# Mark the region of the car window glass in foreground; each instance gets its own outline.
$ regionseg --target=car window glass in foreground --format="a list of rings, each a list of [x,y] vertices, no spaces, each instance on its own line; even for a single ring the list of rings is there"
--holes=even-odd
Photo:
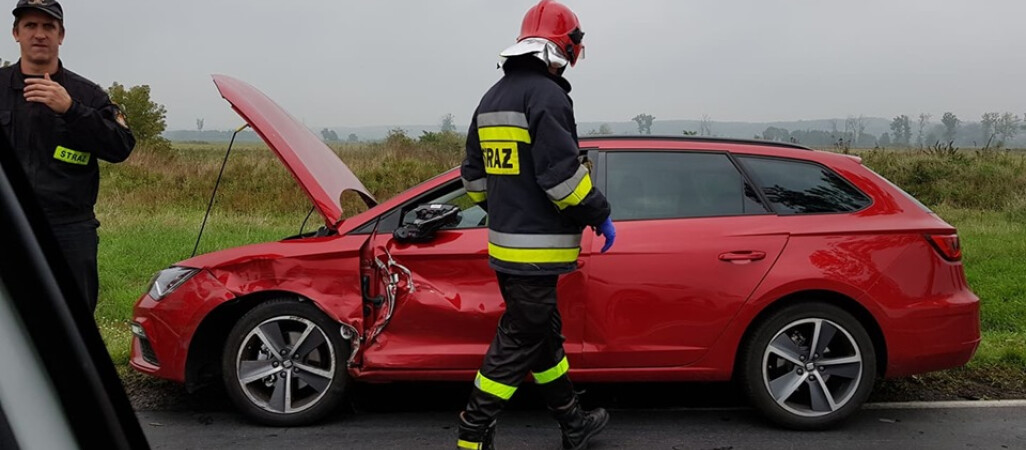
[[[612,207],[612,218],[616,220],[680,218],[759,214],[767,212],[753,188],[747,184],[741,174],[725,154],[717,153],[660,152],[609,152],[606,161],[606,195]]]
[[[790,160],[754,157],[739,157],[747,170],[777,212],[781,214],[832,213],[852,212],[863,209],[872,202],[869,198],[837,174],[823,166],[813,163]]]
[[[91,314],[54,237],[21,167],[6,144],[8,140],[0,134],[0,259],[0,359],[8,363],[0,367],[0,403],[6,425],[0,428],[0,448],[78,448],[139,449],[148,448],[147,442]]]

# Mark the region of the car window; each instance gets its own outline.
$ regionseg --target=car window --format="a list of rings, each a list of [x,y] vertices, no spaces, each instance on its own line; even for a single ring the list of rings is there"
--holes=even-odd
[[[606,184],[606,195],[612,207],[612,218],[616,220],[704,217],[763,213],[767,212],[753,187],[747,184],[743,176],[726,155],[721,153],[678,152],[611,152],[607,155]]]
[[[935,213],[930,208],[921,202],[912,195],[891,181],[868,167],[864,166],[866,170],[875,175],[886,184],[890,186],[925,212],[932,214]]]
[[[815,163],[783,159],[755,157],[739,157],[747,170],[776,211],[781,214],[834,213],[858,211],[872,203],[869,198],[839,175],[824,166]]]

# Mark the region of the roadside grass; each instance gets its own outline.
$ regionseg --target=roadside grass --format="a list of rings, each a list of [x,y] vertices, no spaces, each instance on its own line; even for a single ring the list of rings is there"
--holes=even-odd
[[[983,339],[974,359],[970,362],[969,367],[983,369],[993,366],[1001,366],[1026,371],[1026,275],[1022,255],[1026,253],[1026,223],[1012,219],[1008,213],[989,211],[975,211],[941,206],[935,208],[935,212],[958,229],[963,251],[963,260],[970,287],[981,298],[981,325]]]
[[[921,152],[867,151],[857,152],[870,167],[916,196],[960,231],[967,277],[974,292],[981,298],[983,341],[975,357],[965,368],[931,374],[884,388],[901,390],[924,380],[961,387],[959,380],[980,380],[985,384],[1022,387],[1026,378],[1026,277],[1022,255],[1026,253],[1026,154],[1010,152],[988,154],[934,155]],[[135,301],[145,292],[153,273],[190,256],[228,145],[191,143],[156,149],[140,148],[124,164],[102,165],[101,190],[97,211],[100,221],[100,302],[95,317],[120,374],[126,377],[131,338],[128,326]],[[243,143],[233,147],[198,253],[279,239],[297,234],[312,205],[277,158],[263,144]],[[396,132],[383,143],[336,144],[332,147],[380,202],[459,163],[462,158],[462,137],[454,134],[428,133],[416,140]],[[304,229],[309,232],[323,222],[315,211]],[[350,215],[363,209],[351,199],[343,204]]]

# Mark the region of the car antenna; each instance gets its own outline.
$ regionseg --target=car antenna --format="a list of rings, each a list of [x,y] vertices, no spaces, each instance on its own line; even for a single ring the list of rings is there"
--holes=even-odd
[[[237,135],[242,131],[249,127],[248,123],[236,129],[232,136],[216,182],[201,226],[191,258],[195,256],[212,207],[227,161]]]

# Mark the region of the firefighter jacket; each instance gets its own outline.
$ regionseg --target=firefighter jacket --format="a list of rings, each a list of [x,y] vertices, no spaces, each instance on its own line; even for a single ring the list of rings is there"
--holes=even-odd
[[[463,182],[470,197],[487,208],[489,227],[488,249],[491,267],[500,272],[519,275],[538,275],[567,273],[576,269],[582,232],[585,226],[598,226],[609,217],[610,207],[604,195],[593,187],[588,169],[581,164],[569,83],[561,77],[549,74],[543,63],[531,56],[509,58],[504,65],[505,75],[483,97],[472,119],[467,141],[466,156],[461,168]]]
[[[61,66],[50,78],[65,88],[72,99],[72,106],[63,114],[57,114],[43,103],[26,102],[23,93],[27,76],[22,74],[19,63],[0,69],[0,125],[31,183],[38,200],[53,226],[95,219],[93,209],[99,189],[99,175],[98,158],[114,163],[127,159],[135,144],[135,139],[125,123],[123,114],[99,86]]]

